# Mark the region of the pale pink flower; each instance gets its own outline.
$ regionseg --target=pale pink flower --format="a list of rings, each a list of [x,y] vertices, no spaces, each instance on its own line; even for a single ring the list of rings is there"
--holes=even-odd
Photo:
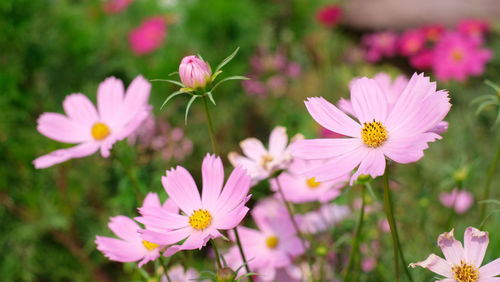
[[[55,113],[45,113],[39,116],[37,130],[43,135],[54,140],[66,143],[78,143],[78,145],[67,149],[60,149],[38,158],[32,161],[36,169],[46,168],[73,158],[81,158],[92,154],[100,149],[101,155],[106,158],[110,155],[110,150],[115,142],[125,138],[134,132],[147,117],[152,107],[147,104],[151,88],[151,84],[141,76],[137,76],[132,82],[125,93],[121,80],[111,77],[100,84],[97,93],[97,109],[85,95],[79,93],[67,96],[62,104],[66,115]]]
[[[162,177],[162,183],[167,193],[180,209],[182,214],[167,212],[159,208],[151,207],[144,207],[139,210],[142,216],[136,220],[161,231],[149,230],[141,231],[144,239],[157,244],[166,245],[176,244],[186,239],[182,244],[169,246],[163,255],[169,256],[181,250],[200,249],[206,244],[208,240],[222,236],[219,230],[227,230],[236,227],[241,221],[249,210],[245,205],[250,196],[246,196],[250,187],[250,178],[242,168],[238,167],[234,169],[223,189],[224,171],[221,159],[212,155],[207,154],[202,165],[203,188],[201,198],[194,180],[187,170],[179,166],[166,172],[166,176]]]
[[[341,189],[345,186],[349,178],[349,174],[342,175],[337,179],[331,181],[321,182],[315,181],[315,178],[308,178],[303,174],[312,166],[320,166],[324,161],[308,161],[301,159],[294,159],[286,171],[280,174],[277,179],[271,179],[271,189],[274,191],[278,191],[278,180],[286,200],[295,203],[301,203],[317,201],[324,203],[328,202],[333,199],[338,197],[341,193]]]
[[[480,48],[476,42],[458,33],[447,33],[436,45],[433,60],[433,68],[437,78],[440,80],[445,81],[452,79],[459,81],[465,81],[468,76],[477,76],[482,74],[485,70],[486,63],[490,61],[492,57],[492,53],[491,50],[484,48]]]
[[[164,275],[161,276],[160,282],[179,282],[194,281],[198,281],[199,276],[196,270],[189,268],[185,270],[183,266],[181,265],[175,265],[168,270],[168,273],[169,279]],[[205,281],[207,280],[202,280]]]
[[[104,5],[104,11],[107,13],[112,14],[116,14],[121,12],[125,10],[134,0],[109,0],[105,2],[104,1],[103,7]]]
[[[397,36],[395,32],[389,31],[380,32],[364,35],[362,39],[362,43],[366,49],[365,58],[368,62],[376,62],[385,57],[391,57],[396,54],[397,46]]]
[[[154,260],[159,257],[160,251],[164,246],[153,243],[145,240],[140,236],[139,231],[143,230],[134,220],[122,215],[110,218],[109,227],[120,239],[107,237],[97,236],[95,241],[98,250],[102,252],[105,256],[111,260],[121,262],[132,262],[141,260],[139,263],[139,267],[150,261]],[[143,207],[152,207],[160,209],[164,211],[172,212],[176,212],[179,210],[172,201],[167,200],[163,206],[162,206],[156,193],[149,193],[144,200]],[[147,224],[145,228],[150,228]]]
[[[235,166],[241,166],[246,169],[252,180],[252,185],[270,176],[275,170],[284,169],[288,166],[292,159],[292,158],[288,151],[288,137],[286,133],[286,128],[281,126],[276,126],[270,134],[269,143],[269,151],[265,148],[261,141],[255,138],[248,138],[240,142],[240,146],[245,156],[242,156],[235,152],[229,152],[228,157],[229,161]],[[296,135],[292,140],[299,138],[302,135]]]
[[[310,212],[305,214],[297,214],[295,217],[301,231],[308,234],[314,234],[326,231],[340,222],[351,214],[349,207],[345,205],[328,204],[326,205],[322,205],[319,210]]]
[[[316,20],[321,24],[326,27],[331,28],[335,27],[341,20],[342,18],[342,11],[341,7],[335,4],[330,4],[322,7],[317,11],[316,16]]]
[[[440,202],[445,206],[449,208],[454,207],[455,212],[458,214],[462,214],[468,210],[474,203],[474,199],[473,195],[464,189],[459,190],[458,188],[455,188],[449,193],[444,192],[440,194]]]
[[[166,36],[167,32],[167,25],[166,21],[163,17],[159,16],[155,16],[147,19],[141,23],[139,27],[131,31],[129,35],[129,43],[132,50],[136,55],[143,55],[148,54],[159,48],[164,40]]]
[[[316,181],[326,181],[334,179],[359,167],[351,178],[351,185],[359,175],[370,175],[374,178],[383,174],[385,170],[386,157],[398,163],[409,163],[417,161],[423,156],[423,151],[428,147],[428,143],[441,138],[438,134],[428,131],[441,122],[448,112],[451,106],[447,91],[436,91],[436,84],[422,75],[414,74],[390,111],[387,105],[387,99],[376,80],[365,78],[357,80],[351,88],[351,101],[353,106],[354,114],[359,123],[321,97],[309,98],[305,103],[310,114],[320,125],[332,131],[348,136],[350,138],[342,138],[299,140],[290,145],[290,151],[294,157],[311,160],[327,160],[323,165],[311,169],[306,173],[306,177],[315,177]]]
[[[457,24],[457,28],[458,32],[470,38],[475,42],[478,43],[482,43],[484,40],[485,34],[489,29],[490,28],[488,22],[480,20],[472,19],[466,19],[461,21]]]
[[[179,73],[182,83],[187,87],[194,89],[200,88],[204,88],[207,84],[211,82],[211,78],[212,72],[209,64],[204,61],[196,56],[192,55],[183,58],[180,64],[179,69]]]
[[[426,42],[426,34],[422,30],[416,29],[412,29],[404,32],[399,39],[398,45],[400,54],[406,56],[410,56],[415,54],[421,50],[424,46]]]
[[[441,249],[446,259],[444,259],[432,253],[426,260],[419,262],[410,264],[411,267],[419,266],[430,270],[447,278],[440,280],[444,282],[463,281],[485,282],[496,281],[500,280],[497,276],[500,275],[500,258],[497,259],[481,267],[489,241],[488,232],[484,232],[472,227],[468,227],[465,231],[464,238],[464,246],[454,238],[453,229],[449,232],[445,232],[438,237],[438,245]]]

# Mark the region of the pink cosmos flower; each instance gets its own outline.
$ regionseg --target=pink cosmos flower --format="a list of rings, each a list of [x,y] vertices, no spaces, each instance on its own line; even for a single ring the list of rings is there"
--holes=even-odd
[[[341,194],[341,188],[345,186],[347,181],[349,178],[349,174],[342,175],[339,178],[332,181],[320,182],[315,181],[315,178],[308,178],[302,173],[312,166],[320,166],[324,161],[308,161],[300,159],[294,159],[292,163],[289,166],[286,172],[282,172],[278,177],[278,180],[272,179],[271,181],[271,189],[274,191],[278,191],[278,181],[281,187],[286,200],[295,203],[301,203],[317,201],[325,203],[337,197]]]
[[[132,50],[135,54],[139,56],[151,53],[152,52],[160,47],[166,36],[167,32],[166,28],[167,24],[164,18],[159,16],[149,18],[142,22],[140,26],[130,32],[129,37],[129,43]]]
[[[412,29],[404,32],[399,39],[399,50],[400,54],[406,56],[410,56],[415,54],[421,50],[424,46],[426,42],[426,34],[422,30],[416,29]]]
[[[181,265],[175,265],[168,270],[168,273],[169,279],[164,275],[161,276],[160,282],[178,282],[195,281],[199,281],[198,279],[199,277],[197,271],[191,268],[189,268],[185,270],[183,266]],[[202,280],[205,281],[207,280]]]
[[[331,5],[326,5],[322,7],[317,11],[316,15],[316,19],[319,23],[328,28],[332,28],[336,26],[341,20],[342,16],[342,10],[339,6],[334,4],[329,4]]]
[[[235,152],[229,152],[228,157],[229,161],[235,166],[242,166],[252,178],[252,185],[270,176],[275,171],[281,169],[285,169],[292,160],[287,148],[288,138],[285,127],[277,126],[272,130],[269,140],[269,151],[265,148],[261,141],[255,138],[248,138],[240,142],[240,146],[245,156],[242,156]],[[296,139],[301,138],[301,135],[297,135],[292,138],[292,142]]]
[[[488,232],[484,232],[472,227],[468,227],[465,231],[464,238],[464,246],[454,238],[453,229],[449,232],[445,232],[438,237],[438,244],[444,254],[445,260],[432,253],[425,261],[410,264],[411,267],[419,266],[430,270],[447,278],[438,281],[448,282],[459,281],[490,282],[491,281],[499,281],[500,277],[494,278],[500,274],[500,258],[497,259],[481,267],[489,241]]]
[[[181,210],[183,214],[168,212],[156,207],[144,207],[139,210],[142,216],[136,219],[140,222],[156,230],[142,230],[142,235],[145,240],[161,245],[171,245],[186,239],[182,244],[169,246],[163,255],[170,256],[181,250],[200,249],[206,244],[209,239],[222,236],[219,230],[226,230],[231,229],[238,225],[249,210],[245,205],[250,196],[246,196],[250,187],[250,178],[241,167],[234,168],[223,190],[224,174],[223,164],[220,158],[207,154],[202,165],[203,188],[201,198],[193,178],[187,170],[179,166],[166,172],[166,176],[162,177],[162,183],[168,195]]]
[[[97,236],[95,241],[98,250],[102,252],[105,256],[111,260],[121,262],[132,262],[141,260],[139,263],[139,267],[150,261],[152,261],[159,257],[160,251],[164,246],[159,245],[142,239],[138,231],[143,230],[134,220],[122,215],[110,218],[109,227],[120,239],[107,237]],[[156,193],[149,193],[146,197],[143,203],[143,207],[152,207],[160,209],[164,211],[173,212],[177,212],[178,209],[173,202],[167,200],[163,206],[162,206]]]
[[[474,202],[474,198],[472,194],[463,189],[459,190],[458,188],[455,188],[449,193],[444,192],[440,194],[440,202],[445,206],[449,208],[454,207],[455,212],[458,214],[462,214],[466,212],[470,208]]]
[[[364,35],[362,39],[362,43],[366,49],[365,57],[368,62],[375,62],[379,61],[383,57],[391,57],[396,54],[397,46],[397,36],[395,32],[389,31],[380,32]]]
[[[301,231],[307,234],[314,234],[326,231],[346,218],[351,214],[351,212],[348,206],[344,205],[329,204],[327,205],[322,205],[319,210],[310,212],[305,214],[299,214],[295,216]]]
[[[285,212],[280,213],[275,216],[270,216],[264,213],[251,213],[257,226],[258,230],[240,226],[238,230],[245,255],[249,264],[250,270],[259,273],[264,281],[274,281],[277,269],[286,267],[292,264],[292,259],[304,253],[304,249],[299,238],[297,236],[289,215]],[[241,258],[236,245],[230,249],[230,256],[232,259],[227,262],[233,267],[238,267],[241,263]],[[231,240],[235,241],[233,233],[230,233]]]
[[[457,28],[458,32],[468,37],[477,43],[482,43],[484,40],[485,33],[489,30],[489,24],[486,22],[481,20],[471,19],[461,20],[457,25]]]
[[[57,141],[67,143],[78,143],[78,145],[70,148],[57,150],[34,160],[33,163],[36,169],[46,168],[73,158],[81,158],[92,154],[100,149],[101,155],[106,158],[110,155],[110,150],[116,141],[122,140],[134,132],[147,117],[152,107],[147,104],[151,88],[151,84],[141,76],[137,76],[132,82],[125,93],[121,80],[111,77],[100,83],[97,94],[97,109],[85,95],[79,93],[67,96],[62,104],[66,115],[55,113],[45,113],[39,116],[37,129],[42,135]]]
[[[441,122],[448,112],[451,106],[447,91],[436,91],[436,84],[432,82],[421,74],[414,74],[392,108],[388,109],[386,96],[375,79],[362,78],[356,81],[351,88],[351,101],[353,106],[354,114],[359,123],[321,97],[309,98],[305,103],[310,114],[320,125],[332,131],[348,136],[350,138],[341,138],[300,140],[293,143],[290,147],[291,154],[295,157],[310,160],[327,160],[321,166],[312,168],[306,173],[306,177],[314,177],[318,182],[332,180],[360,166],[351,178],[351,185],[359,175],[370,175],[374,178],[383,174],[385,170],[385,157],[399,163],[410,163],[419,160],[423,155],[423,150],[429,147],[427,143],[441,138],[438,134],[428,131]]]
[[[109,0],[105,2],[104,3],[104,11],[109,14],[116,14],[121,12],[125,10],[134,0]]]
[[[480,48],[476,42],[458,33],[447,33],[436,45],[433,60],[433,68],[437,78],[442,81],[446,81],[451,79],[455,79],[459,81],[465,81],[469,75],[476,76],[480,75],[484,72],[485,64],[492,59],[492,51],[485,48]]]
[[[212,71],[211,70],[210,65],[196,56],[192,55],[183,58],[180,64],[179,69],[179,73],[182,83],[186,86],[193,89],[204,88],[211,80]]]

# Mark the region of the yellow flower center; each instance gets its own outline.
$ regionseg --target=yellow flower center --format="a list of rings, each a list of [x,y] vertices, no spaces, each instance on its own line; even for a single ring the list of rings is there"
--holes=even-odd
[[[315,181],[315,177],[314,177],[307,179],[307,184],[310,189],[314,189],[318,187],[321,183]]]
[[[197,209],[189,218],[189,223],[194,229],[202,231],[203,230],[207,228],[211,223],[212,217],[210,213],[206,210],[202,209]]]
[[[159,247],[159,245],[145,240],[143,240],[142,243],[147,250],[150,251],[151,251]]]
[[[461,282],[474,282],[478,281],[479,277],[479,272],[478,268],[474,265],[472,264],[468,264],[462,261],[461,260],[460,265],[453,265],[452,268],[453,277],[456,281]]]
[[[278,238],[275,236],[271,236],[266,239],[266,244],[268,248],[272,249],[276,248],[279,242]]]
[[[371,122],[367,123],[363,123],[364,128],[363,126],[361,133],[361,137],[363,142],[369,147],[375,148],[380,146],[381,145],[386,141],[388,132],[385,127],[382,123],[374,120]]]
[[[261,165],[264,169],[268,169],[268,164],[273,161],[273,157],[271,155],[267,154],[263,156],[261,161]]]
[[[458,62],[462,61],[464,57],[464,53],[462,51],[458,50],[454,50],[451,52],[451,56],[454,61]]]
[[[101,140],[105,139],[110,133],[110,129],[109,128],[106,124],[98,122],[94,124],[91,130],[92,137],[96,140],[100,141]]]

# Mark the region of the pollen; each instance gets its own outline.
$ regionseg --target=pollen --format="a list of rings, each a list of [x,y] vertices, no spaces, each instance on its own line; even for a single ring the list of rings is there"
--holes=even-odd
[[[478,281],[479,277],[479,272],[478,268],[474,265],[472,264],[468,264],[461,260],[460,265],[453,265],[452,268],[453,277],[455,281],[462,282],[474,282]]]
[[[388,136],[388,132],[383,124],[380,122],[374,120],[368,123],[363,123],[363,127],[361,132],[361,136],[362,140],[368,147],[375,148],[380,146],[386,141]]]
[[[197,209],[189,218],[189,223],[194,229],[199,230],[201,231],[205,229],[211,224],[212,218],[211,214],[206,210],[204,209]]]
[[[96,140],[100,141],[101,140],[105,139],[110,133],[110,129],[109,128],[106,124],[98,122],[94,124],[91,130],[92,137]]]
[[[456,50],[458,49],[451,51],[451,56],[454,61],[459,62],[463,60],[464,58],[464,53],[460,50]]]
[[[266,244],[268,248],[273,249],[277,247],[279,243],[279,241],[277,237],[275,236],[269,236],[266,240]]]
[[[273,157],[271,155],[267,154],[263,156],[262,155],[261,166],[265,169],[269,169],[268,167],[269,163],[273,161]]]
[[[143,240],[142,243],[147,250],[150,251],[151,251],[159,247],[159,245],[145,240]]]
[[[314,189],[318,187],[321,183],[316,181],[314,176],[313,178],[312,176],[312,178],[307,179],[307,184],[310,189]]]

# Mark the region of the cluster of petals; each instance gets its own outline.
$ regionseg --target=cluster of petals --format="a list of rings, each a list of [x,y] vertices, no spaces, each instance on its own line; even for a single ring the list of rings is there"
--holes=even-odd
[[[188,87],[193,89],[206,87],[204,86],[211,81],[212,72],[209,64],[204,61],[196,56],[191,55],[183,58],[179,66],[179,75],[183,84]]]
[[[143,21],[140,26],[130,32],[128,40],[133,53],[139,56],[148,54],[154,51],[160,47],[165,38],[167,34],[167,21],[161,16],[154,16]]]
[[[121,262],[132,262],[139,261],[139,267],[150,261],[154,260],[160,256],[160,251],[164,246],[144,241],[139,232],[143,230],[135,221],[125,216],[121,216],[111,217],[108,226],[119,239],[110,237],[96,236],[97,249],[102,252],[105,256],[111,260]],[[162,205],[156,193],[149,193],[144,200],[143,207],[150,207],[174,213],[179,212],[173,201],[168,200]],[[145,228],[150,228],[147,224]]]
[[[40,133],[49,138],[60,142],[78,144],[70,148],[56,150],[33,161],[35,168],[46,168],[73,158],[81,158],[92,154],[100,149],[101,155],[106,158],[110,155],[110,150],[114,143],[125,138],[134,132],[147,117],[151,109],[148,103],[151,85],[145,78],[139,76],[134,79],[125,92],[122,81],[113,77],[108,78],[99,85],[97,93],[97,109],[85,95],[78,93],[67,96],[63,102],[63,107],[66,115],[58,113],[44,113],[39,117],[37,129]]]
[[[464,189],[454,188],[451,192],[447,193],[445,192],[441,193],[439,198],[441,203],[445,206],[449,208],[453,208],[457,214],[463,214],[472,206],[474,202],[474,198],[472,194]]]
[[[240,142],[240,146],[245,156],[243,156],[235,152],[230,152],[228,156],[229,161],[236,167],[240,166],[246,169],[252,180],[252,185],[271,176],[271,174],[277,170],[284,169],[289,165],[292,160],[292,157],[288,151],[288,138],[285,127],[277,126],[271,133],[269,139],[269,149],[266,149],[261,141],[255,138],[248,138]],[[302,138],[302,135],[297,135],[292,138],[292,143],[298,139]]]
[[[481,267],[489,241],[488,232],[481,231],[473,227],[469,227],[465,230],[464,239],[464,246],[454,238],[453,230],[444,233],[439,236],[437,242],[445,257],[444,259],[432,253],[426,260],[419,262],[410,264],[411,267],[419,266],[430,270],[447,278],[438,281],[448,282],[459,281],[470,281],[481,282],[500,281],[500,277],[494,277],[500,275],[500,258],[497,259]]]
[[[310,234],[314,234],[326,231],[340,222],[344,219],[351,215],[351,211],[347,205],[325,204],[320,207],[317,211],[314,211],[303,214],[298,214],[294,216],[299,226],[299,228],[303,233]]]
[[[424,156],[423,151],[428,148],[428,143],[441,138],[437,133],[429,131],[440,123],[447,114],[451,106],[447,91],[436,91],[436,84],[423,75],[414,74],[398,98],[393,107],[389,109],[386,96],[376,80],[365,78],[361,78],[354,82],[351,88],[351,101],[356,121],[332,104],[320,97],[309,98],[305,103],[310,114],[320,125],[331,131],[347,136],[346,138],[332,138],[304,140],[299,140],[290,145],[289,149],[294,157],[309,160],[326,160],[321,166],[309,169],[306,173],[306,177],[315,177],[316,181],[326,181],[334,179],[349,172],[358,167],[351,179],[351,184],[360,175],[369,175],[376,177],[384,174],[386,162],[385,157],[399,163],[409,163],[417,161]]]
[[[249,210],[245,205],[249,198],[248,193],[250,186],[250,178],[242,167],[235,168],[224,186],[224,171],[221,159],[212,155],[207,154],[203,161],[202,168],[202,183],[203,187],[201,197],[195,182],[189,172],[182,167],[178,166],[166,172],[166,176],[162,176],[162,183],[169,198],[178,206],[182,213],[172,213],[156,207],[145,207],[138,209],[142,216],[135,219],[151,228],[141,231],[143,239],[159,245],[171,245],[165,250],[164,256],[170,256],[181,250],[200,249],[205,246],[208,240],[222,236],[219,230],[228,230],[237,226]]]
[[[382,31],[375,33],[364,35],[362,39],[362,43],[365,49],[365,59],[369,62],[376,62],[380,60],[384,57],[391,57],[397,54],[397,42],[398,38],[396,33],[392,31]]]

